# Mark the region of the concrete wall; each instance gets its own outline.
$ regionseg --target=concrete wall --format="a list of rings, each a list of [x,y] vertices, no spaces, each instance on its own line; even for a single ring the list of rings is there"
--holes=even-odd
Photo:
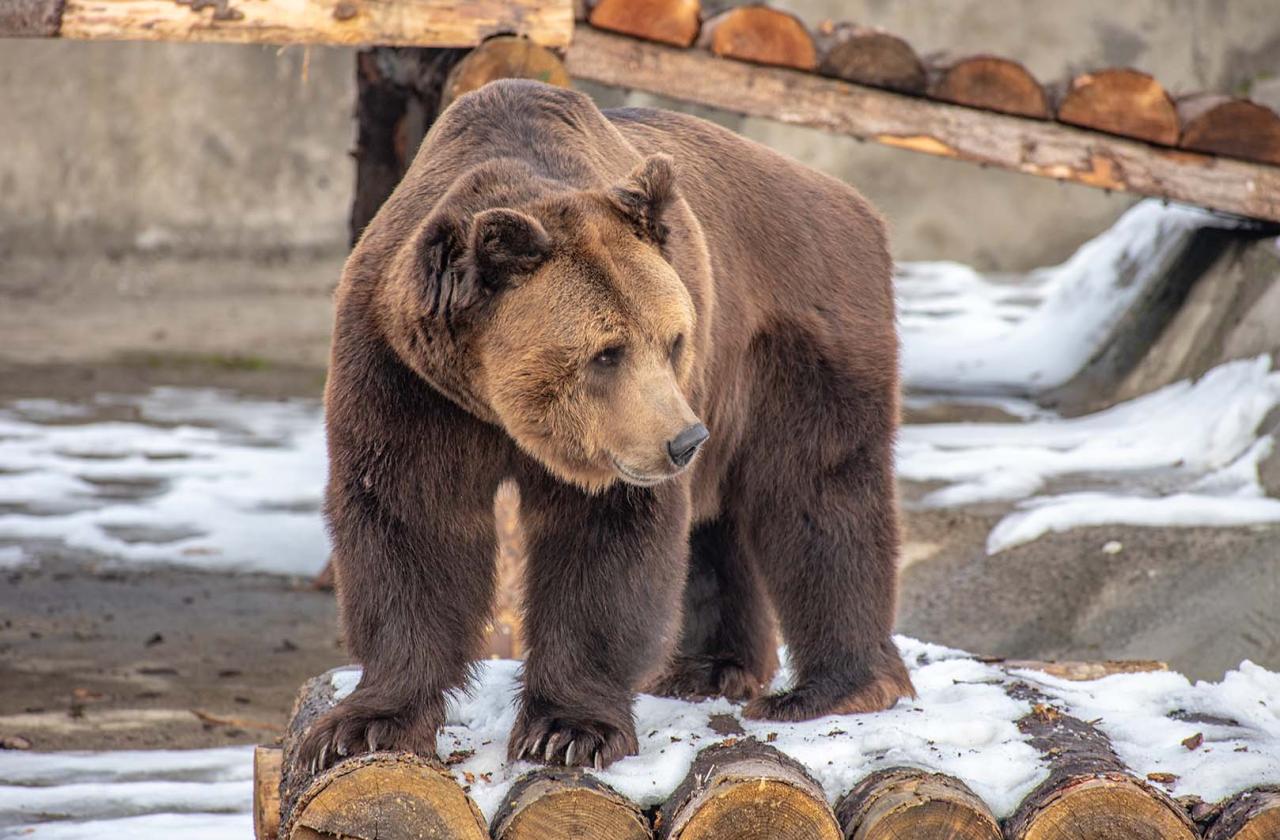
[[[10,41],[0,47],[0,256],[6,254],[115,253],[164,248],[179,254],[252,254],[342,250],[351,185],[352,54],[337,49]],[[1174,89],[1249,89],[1280,100],[1280,19],[1273,0],[1089,0],[1070,4],[1047,0],[1012,5],[970,0],[860,1],[794,0],[792,4],[811,23],[826,17],[857,20],[896,30],[923,50],[994,51],[1022,60],[1043,79],[1056,79],[1076,67],[1130,63],[1153,72]],[[720,121],[856,184],[883,209],[892,224],[899,258],[957,258],[985,268],[1019,269],[1060,259],[1128,206],[1132,199],[899,151],[763,121],[719,114]],[[593,89],[604,103],[649,99]]]

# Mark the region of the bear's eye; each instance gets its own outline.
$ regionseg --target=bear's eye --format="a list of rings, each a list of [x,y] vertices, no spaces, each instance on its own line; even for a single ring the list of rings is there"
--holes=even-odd
[[[673,341],[669,352],[669,357],[672,364],[678,363],[684,347],[685,339],[683,334],[679,334]]]
[[[593,365],[603,368],[612,368],[617,366],[621,360],[624,354],[624,347],[620,345],[616,345],[604,349],[596,354],[591,360]]]

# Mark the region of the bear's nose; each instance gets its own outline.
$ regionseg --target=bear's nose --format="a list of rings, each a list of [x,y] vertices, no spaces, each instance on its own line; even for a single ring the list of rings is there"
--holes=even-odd
[[[683,467],[691,461],[699,448],[709,438],[709,432],[702,423],[696,423],[684,429],[674,438],[667,442],[667,449],[671,462],[678,467]]]

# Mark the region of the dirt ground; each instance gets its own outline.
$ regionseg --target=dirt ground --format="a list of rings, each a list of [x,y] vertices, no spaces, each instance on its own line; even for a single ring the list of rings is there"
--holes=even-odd
[[[176,748],[271,741],[285,724],[295,690],[305,679],[346,660],[337,632],[333,595],[312,590],[305,580],[255,574],[210,573],[178,567],[120,567],[62,549],[37,567],[0,570],[0,737],[21,735],[36,749]],[[1280,527],[1169,530],[1111,526],[1055,534],[989,558],[983,545],[1002,508],[907,511],[899,631],[979,653],[1024,658],[1156,658],[1194,677],[1215,678],[1247,657],[1269,668],[1280,668],[1280,574],[1276,574]],[[1,266],[0,404],[22,396],[77,400],[100,392],[133,393],[158,385],[217,386],[257,396],[320,396],[332,287],[338,260],[318,258],[266,266],[258,262],[191,265],[175,260],[84,265],[80,282],[65,268]],[[908,503],[924,488],[903,486]]]

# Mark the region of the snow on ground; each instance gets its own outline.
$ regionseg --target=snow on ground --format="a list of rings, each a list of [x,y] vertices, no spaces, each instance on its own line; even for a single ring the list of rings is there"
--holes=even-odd
[[[11,566],[32,560],[17,544],[50,543],[120,561],[177,563],[215,569],[238,569],[304,575],[320,571],[329,550],[318,511],[325,478],[326,460],[319,404],[304,400],[255,400],[218,390],[158,388],[142,396],[99,395],[87,406],[46,400],[22,400],[0,411],[0,565]]]
[[[1095,414],[1069,419],[1041,415],[1021,423],[946,423],[904,426],[896,450],[898,474],[908,480],[945,482],[944,486],[927,494],[918,504],[937,507],[996,501],[1017,503],[1015,510],[999,522],[987,540],[991,554],[1035,539],[1043,534],[1082,526],[1120,523],[1163,527],[1237,525],[1280,521],[1280,500],[1266,497],[1258,479],[1258,464],[1273,451],[1271,435],[1258,436],[1259,425],[1280,402],[1280,372],[1273,371],[1269,356],[1223,364],[1195,382],[1179,382]],[[1057,481],[1093,489],[1041,495]]]
[[[1065,712],[1093,722],[1109,736],[1119,756],[1136,774],[1170,773],[1178,778],[1164,787],[1168,792],[1216,801],[1257,784],[1280,783],[1280,675],[1247,662],[1216,683],[1196,682],[1170,672],[1117,675],[1090,682],[1068,682],[1034,671],[1008,672],[958,651],[897,637],[920,697],[878,714],[828,717],[795,725],[737,719],[746,734],[767,741],[808,767],[833,802],[871,771],[904,764],[949,773],[966,782],[1002,818],[1048,774],[1042,760],[1019,731],[1015,722],[1031,711],[1030,701],[1010,699],[1005,687],[1018,680],[1031,684]],[[251,747],[182,751],[79,753],[0,752],[0,838],[80,840],[110,836],[150,840],[178,836],[197,839],[251,837]],[[513,721],[519,663],[495,659],[481,663],[471,692],[453,697],[438,749],[488,819],[494,815],[512,781],[535,765],[505,762],[506,743]],[[641,752],[593,774],[646,807],[663,801],[685,776],[697,751],[723,739],[711,727],[712,715],[737,715],[741,707],[720,699],[694,703],[642,695],[634,707]],[[358,670],[334,671],[333,681],[341,697],[356,684]],[[1199,733],[1205,742],[1190,751],[1181,742]],[[774,687],[785,685],[785,672]]]
[[[1007,393],[1032,394],[1063,384],[1072,378],[1106,342],[1127,310],[1149,290],[1196,231],[1206,227],[1229,228],[1240,224],[1232,219],[1194,208],[1148,200],[1131,207],[1112,227],[1084,245],[1064,264],[1020,275],[984,276],[965,265],[948,262],[906,262],[899,267],[896,284],[903,349],[903,381],[912,389],[950,393]]]

